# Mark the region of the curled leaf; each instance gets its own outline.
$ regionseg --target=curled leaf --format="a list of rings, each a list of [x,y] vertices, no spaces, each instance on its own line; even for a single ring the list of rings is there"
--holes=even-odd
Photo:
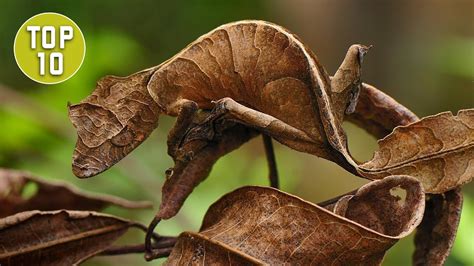
[[[426,117],[417,122],[408,125],[395,128],[391,134],[379,141],[379,149],[371,160],[359,166],[361,175],[373,179],[379,179],[392,174],[406,174],[417,178],[422,182],[426,192],[431,193],[443,193],[471,181],[474,175],[474,109],[460,110],[456,116],[449,112],[441,113],[437,115]]]
[[[27,172],[3,169],[0,168],[0,217],[5,217],[13,214],[30,210],[39,210],[44,211],[64,209],[77,210],[85,210],[98,211],[108,206],[113,205],[125,208],[146,208],[151,207],[151,203],[143,201],[135,202],[108,195],[100,195],[83,192],[76,188],[66,183],[49,181],[34,176]],[[26,187],[31,185],[36,186],[36,190],[33,195],[24,196],[23,193]]]
[[[206,254],[214,249],[224,250],[233,256],[236,252],[243,258],[252,257],[246,262],[253,265],[261,262],[272,265],[293,264],[305,265],[314,264],[324,265],[335,264],[380,264],[386,250],[399,239],[409,234],[420,223],[424,207],[424,193],[420,183],[416,179],[404,176],[395,176],[373,182],[361,188],[347,203],[352,207],[345,212],[346,217],[337,215],[323,208],[272,188],[254,187],[244,187],[226,195],[212,205],[206,214],[198,237],[185,232],[179,239],[167,262],[172,265],[179,263],[185,264],[194,261],[203,266],[207,256],[215,258],[217,254]],[[390,190],[399,186],[407,192],[404,203],[397,197],[391,195]],[[387,207],[394,208],[390,215],[386,216]],[[379,205],[370,202],[375,198],[383,204]],[[222,257],[220,262],[224,264],[228,257]],[[218,248],[206,248],[217,244]],[[363,215],[356,215],[363,211]]]
[[[413,265],[443,265],[449,255],[454,242],[461,215],[462,203],[462,193],[460,187],[442,194],[432,195],[427,202],[424,217],[415,234],[415,244],[416,248],[413,257]]]
[[[108,248],[113,242],[127,231],[129,227],[138,225],[135,223],[112,216],[94,212],[61,210],[49,212],[31,211],[19,213],[15,215],[0,219],[0,259],[0,265],[71,265],[80,263]]]
[[[424,191],[414,178],[406,176],[390,176],[383,179],[383,182],[371,182],[361,188],[353,195],[348,195],[341,198],[336,204],[333,211],[337,214],[345,217],[366,227],[381,233],[396,232],[406,235],[413,230],[412,225],[420,222],[423,217],[423,212],[418,210],[410,213],[418,207],[423,196]]]

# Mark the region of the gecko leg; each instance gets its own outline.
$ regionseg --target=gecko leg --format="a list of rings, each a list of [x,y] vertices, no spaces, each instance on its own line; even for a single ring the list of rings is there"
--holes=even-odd
[[[168,144],[170,151],[170,155],[175,155],[178,151],[179,146],[182,142],[184,135],[191,133],[188,128],[190,123],[192,123],[197,107],[197,105],[193,102],[189,101],[182,105],[179,111],[178,118],[175,126],[170,133]],[[263,139],[267,161],[268,162],[270,186],[277,188],[279,187],[278,173],[274,151],[271,137],[263,134]],[[227,109],[217,107],[211,116],[207,117],[201,124],[207,124],[212,130],[210,131],[214,132],[215,123],[227,113]]]
[[[269,176],[270,186],[274,188],[279,189],[279,181],[278,172],[275,155],[272,141],[271,137],[268,136],[264,134],[262,135],[264,144],[265,152],[269,170]]]
[[[221,115],[226,112],[227,119],[252,127],[266,134],[271,137],[278,139],[286,139],[311,143],[316,142],[304,132],[272,116],[247,107],[237,102],[230,98],[226,97],[215,102],[216,106],[212,112]]]
[[[197,111],[198,111],[198,106],[195,102],[186,100],[177,107],[176,106],[178,116],[176,121],[173,127],[170,131],[168,135],[168,139],[167,143],[168,147],[168,154],[174,158],[185,135],[189,128],[192,123]]]

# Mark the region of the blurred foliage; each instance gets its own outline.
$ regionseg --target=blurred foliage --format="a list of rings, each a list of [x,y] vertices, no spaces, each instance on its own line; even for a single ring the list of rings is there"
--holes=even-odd
[[[28,170],[47,178],[64,180],[88,190],[113,194],[130,199],[149,199],[159,205],[164,172],[173,163],[166,154],[165,138],[174,118],[160,119],[160,127],[143,145],[114,167],[97,177],[80,180],[71,174],[70,164],[76,134],[68,120],[66,106],[68,101],[76,103],[89,94],[100,77],[107,74],[126,75],[147,67],[155,65],[170,57],[196,38],[221,24],[242,19],[264,19],[280,24],[297,33],[313,49],[330,72],[335,71],[349,44],[359,42],[376,45],[364,65],[364,79],[379,87],[422,116],[450,110],[473,107],[474,62],[473,1],[453,1],[449,3],[440,1],[382,1],[377,3],[366,1],[275,1],[110,1],[31,1],[3,1],[0,13],[0,124],[0,166]],[[87,50],[84,64],[74,77],[63,83],[51,86],[36,84],[23,75],[16,65],[12,51],[13,41],[17,30],[23,22],[33,15],[46,11],[64,13],[79,25],[86,38]],[[208,206],[224,194],[243,185],[266,185],[267,168],[260,139],[255,139],[241,149],[220,160],[214,168],[209,178],[194,191],[177,217],[159,224],[158,232],[169,235],[178,234],[184,230],[197,230]],[[367,182],[349,174],[332,163],[276,145],[276,149],[283,190],[317,202],[351,190]],[[472,226],[474,219],[474,188],[472,184],[463,188],[466,195],[461,224],[453,252],[446,265],[473,265],[474,243]],[[377,142],[360,129],[350,124],[346,124],[352,153],[360,160],[370,159]],[[412,237],[400,241],[387,255],[383,265],[409,265],[413,249]],[[139,254],[117,257],[99,257],[89,261],[87,265],[147,265]],[[110,208],[108,212],[147,223],[153,215],[153,210],[133,211]],[[132,232],[122,241],[137,244],[143,240],[142,232]]]

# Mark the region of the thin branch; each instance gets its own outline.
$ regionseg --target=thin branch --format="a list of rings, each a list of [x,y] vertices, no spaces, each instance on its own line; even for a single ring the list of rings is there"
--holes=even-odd
[[[270,185],[271,187],[279,189],[279,180],[277,166],[274,150],[271,137],[267,136],[269,135],[262,134],[267,161],[269,170],[269,175]]]
[[[153,232],[153,231],[150,233],[149,231],[149,227],[146,226],[140,223],[138,223],[134,225],[135,227],[140,229],[144,232],[148,234],[149,232],[150,234],[150,240],[150,242],[152,238],[153,239],[158,242],[163,240],[164,239],[174,238],[176,237],[165,236],[161,236],[158,234]]]
[[[159,256],[163,257],[168,256],[177,241],[177,237],[164,237],[158,241],[151,244],[153,254],[157,254]],[[114,246],[100,253],[99,255],[107,256],[110,255],[119,255],[135,253],[145,253],[145,244],[137,244],[139,245],[134,245]]]
[[[109,256],[122,255],[129,254],[144,253],[145,251],[145,245],[143,244],[139,244],[137,245],[115,246],[112,247],[98,254],[98,255],[103,256]],[[152,249],[154,250],[152,251],[155,256],[154,258],[160,258],[169,256],[173,248],[173,246],[169,247]]]

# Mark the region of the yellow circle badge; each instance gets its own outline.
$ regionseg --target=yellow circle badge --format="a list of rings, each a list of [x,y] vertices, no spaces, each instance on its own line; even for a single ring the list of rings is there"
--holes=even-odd
[[[79,69],[83,61],[86,49],[84,36],[79,28],[72,20],[65,16],[57,13],[41,13],[30,18],[19,29],[15,38],[14,47],[14,53],[17,64],[24,74],[34,81],[45,84],[54,84],[62,82],[73,76]]]

